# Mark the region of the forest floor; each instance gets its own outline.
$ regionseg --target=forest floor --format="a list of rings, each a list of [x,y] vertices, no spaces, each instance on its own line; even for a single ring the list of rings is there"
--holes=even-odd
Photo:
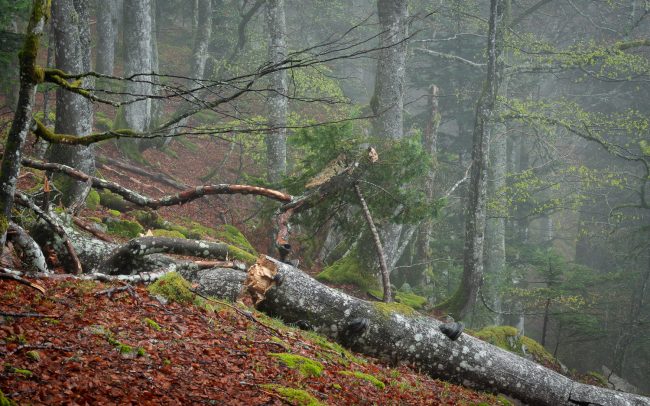
[[[290,327],[256,312],[253,320],[246,311],[214,303],[163,303],[148,293],[144,286],[136,286],[133,294],[125,290],[109,295],[102,291],[123,286],[60,277],[36,280],[46,293],[8,281],[0,281],[0,338],[0,389],[6,398],[21,404],[214,404],[379,405],[480,405],[505,404],[507,400],[421,375],[407,366],[390,367],[378,361],[350,353],[319,336]],[[252,197],[230,196],[211,196],[184,205],[160,209],[163,216],[180,224],[190,219],[211,228],[226,221],[239,227],[261,253],[268,244],[268,232],[252,234],[245,218],[254,217],[261,204]],[[189,186],[201,184],[200,178],[231,149],[210,139],[201,139],[189,144],[173,141],[165,152],[151,150],[144,153],[151,173],[164,173]],[[143,176],[110,165],[99,172],[104,177],[145,194],[157,197],[178,191]],[[238,181],[238,163],[224,168],[212,183],[225,183]],[[124,159],[111,142],[97,148],[100,155]],[[107,209],[83,210],[82,217],[101,217]],[[37,317],[11,317],[7,313],[38,313]],[[34,175],[23,178],[26,187],[33,183]],[[256,163],[243,162],[248,168]]]

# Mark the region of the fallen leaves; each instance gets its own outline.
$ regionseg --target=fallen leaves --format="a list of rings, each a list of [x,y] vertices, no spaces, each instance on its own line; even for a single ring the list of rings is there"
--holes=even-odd
[[[162,306],[141,287],[132,287],[140,300],[134,300],[129,290],[102,283],[44,279],[42,283],[49,295],[44,296],[25,286],[0,280],[0,312],[43,312],[61,314],[58,319],[8,317],[0,320],[0,355],[3,365],[0,369],[0,391],[19,404],[189,404],[266,405],[300,404],[298,399],[287,398],[287,394],[302,394],[295,390],[268,390],[270,383],[282,388],[300,389],[324,404],[365,404],[400,405],[477,403],[498,404],[493,397],[419,375],[405,367],[393,369],[357,358],[353,361],[334,354],[320,343],[309,338],[303,332],[274,325],[274,329],[264,328],[272,320],[250,309],[261,324],[226,306],[199,307],[174,303]],[[322,374],[306,374],[288,367],[268,354],[281,352],[293,354],[323,364]],[[143,349],[139,356],[124,357],[119,350],[120,345]],[[371,375],[386,384],[384,390],[372,383]],[[111,297],[97,293],[115,288]],[[341,374],[345,370],[359,373]]]

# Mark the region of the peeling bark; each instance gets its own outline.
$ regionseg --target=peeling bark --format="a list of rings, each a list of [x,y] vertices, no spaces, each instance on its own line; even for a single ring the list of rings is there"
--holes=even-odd
[[[451,380],[475,388],[505,393],[530,404],[551,406],[583,404],[608,405],[650,405],[649,398],[578,383],[560,374],[466,334],[454,341],[449,340],[439,329],[441,323],[434,319],[417,315],[405,315],[393,312],[387,304],[369,302],[355,298],[319,283],[298,269],[286,264],[278,263],[279,272],[284,281],[281,286],[268,290],[267,299],[258,305],[258,309],[291,323],[306,320],[319,332],[358,352],[395,362],[410,362],[433,377]],[[183,272],[185,277],[199,284],[198,291],[204,294],[233,300],[240,293],[246,274],[228,269],[212,269],[195,272]],[[365,329],[363,319],[368,321]]]

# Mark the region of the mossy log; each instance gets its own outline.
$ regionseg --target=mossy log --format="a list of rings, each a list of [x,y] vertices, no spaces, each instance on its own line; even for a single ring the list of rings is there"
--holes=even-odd
[[[450,380],[475,388],[504,393],[531,404],[540,405],[650,405],[650,398],[582,384],[540,365],[463,333],[456,341],[452,341],[439,330],[441,322],[431,318],[403,312],[392,304],[370,302],[354,298],[320,283],[298,269],[286,264],[277,263],[283,283],[267,292],[267,298],[258,305],[258,309],[292,323],[306,321],[319,332],[358,352],[395,362],[409,362],[434,377]],[[232,299],[240,293],[245,274],[232,269],[212,269],[195,272],[184,272],[184,276],[199,285],[199,291],[203,294]]]

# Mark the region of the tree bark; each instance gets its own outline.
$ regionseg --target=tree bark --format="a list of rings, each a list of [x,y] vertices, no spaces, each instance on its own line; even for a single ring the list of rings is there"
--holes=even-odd
[[[127,78],[133,75],[138,75],[132,80],[127,81],[126,92],[133,95],[152,95],[152,90],[150,73],[152,72],[153,62],[151,39],[153,29],[151,15],[151,0],[125,0],[123,8],[124,32],[124,74]],[[127,127],[137,132],[143,132],[149,130],[151,123],[151,99],[147,98],[125,105],[124,110],[124,116]],[[135,100],[135,96],[129,96],[129,100]]]
[[[2,161],[0,165],[0,255],[3,250],[12,212],[14,195],[21,164],[21,150],[24,144],[32,119],[32,115],[36,86],[42,79],[37,68],[36,61],[41,36],[49,13],[46,8],[49,2],[42,0],[35,0],[27,29],[27,33],[20,56],[20,88],[18,101],[12,123],[5,143]]]
[[[98,10],[97,27],[97,45],[96,66],[95,70],[99,73],[108,75],[112,75],[114,70],[115,54],[115,50],[117,37],[118,15],[118,9],[117,0],[104,0],[97,3]]]
[[[52,21],[55,38],[55,62],[57,68],[67,73],[76,74],[90,71],[90,40],[88,0],[61,0],[53,3],[52,10]],[[55,132],[80,136],[88,135],[92,132],[93,112],[91,101],[83,96],[58,87],[56,94],[56,113]],[[95,168],[93,146],[75,146],[51,144],[48,153],[48,160],[75,167],[86,173],[93,173]],[[85,190],[84,184],[79,182],[72,182],[64,187],[62,199],[64,204],[68,205],[75,201]],[[82,80],[81,84],[84,88],[92,86],[92,81],[87,78]]]
[[[288,90],[287,70],[280,70],[270,75],[271,82],[267,99],[269,126],[272,130],[266,136],[267,156],[267,177],[270,182],[277,183],[286,173],[286,150],[288,102],[287,94]],[[284,61],[287,55],[286,34],[285,5],[284,0],[268,0],[266,7],[266,18],[269,34],[268,54],[269,62],[272,66],[280,64]]]
[[[489,158],[489,124],[492,117],[498,89],[498,80],[496,67],[499,48],[497,44],[497,31],[500,21],[502,4],[501,0],[491,0],[487,49],[488,53],[488,69],[482,92],[477,104],[475,123],[473,133],[473,141],[471,175],[466,209],[464,255],[462,280],[459,287],[450,299],[438,306],[439,309],[448,311],[455,318],[462,319],[470,313],[476,301],[483,278],[483,248],[485,235],[487,174]]]
[[[555,406],[583,404],[606,405],[650,405],[650,399],[643,397],[582,384],[516,355],[505,351],[466,334],[454,341],[449,340],[439,329],[441,322],[427,317],[394,313],[387,304],[360,300],[321,284],[300,270],[287,264],[278,263],[278,270],[283,279],[282,285],[267,291],[266,298],[257,308],[288,323],[306,320],[319,332],[358,352],[395,362],[409,362],[433,377],[451,380],[476,388],[505,393],[530,404]],[[198,284],[200,293],[235,300],[241,291],[246,274],[232,269],[212,269],[193,272],[182,272],[185,277]]]

